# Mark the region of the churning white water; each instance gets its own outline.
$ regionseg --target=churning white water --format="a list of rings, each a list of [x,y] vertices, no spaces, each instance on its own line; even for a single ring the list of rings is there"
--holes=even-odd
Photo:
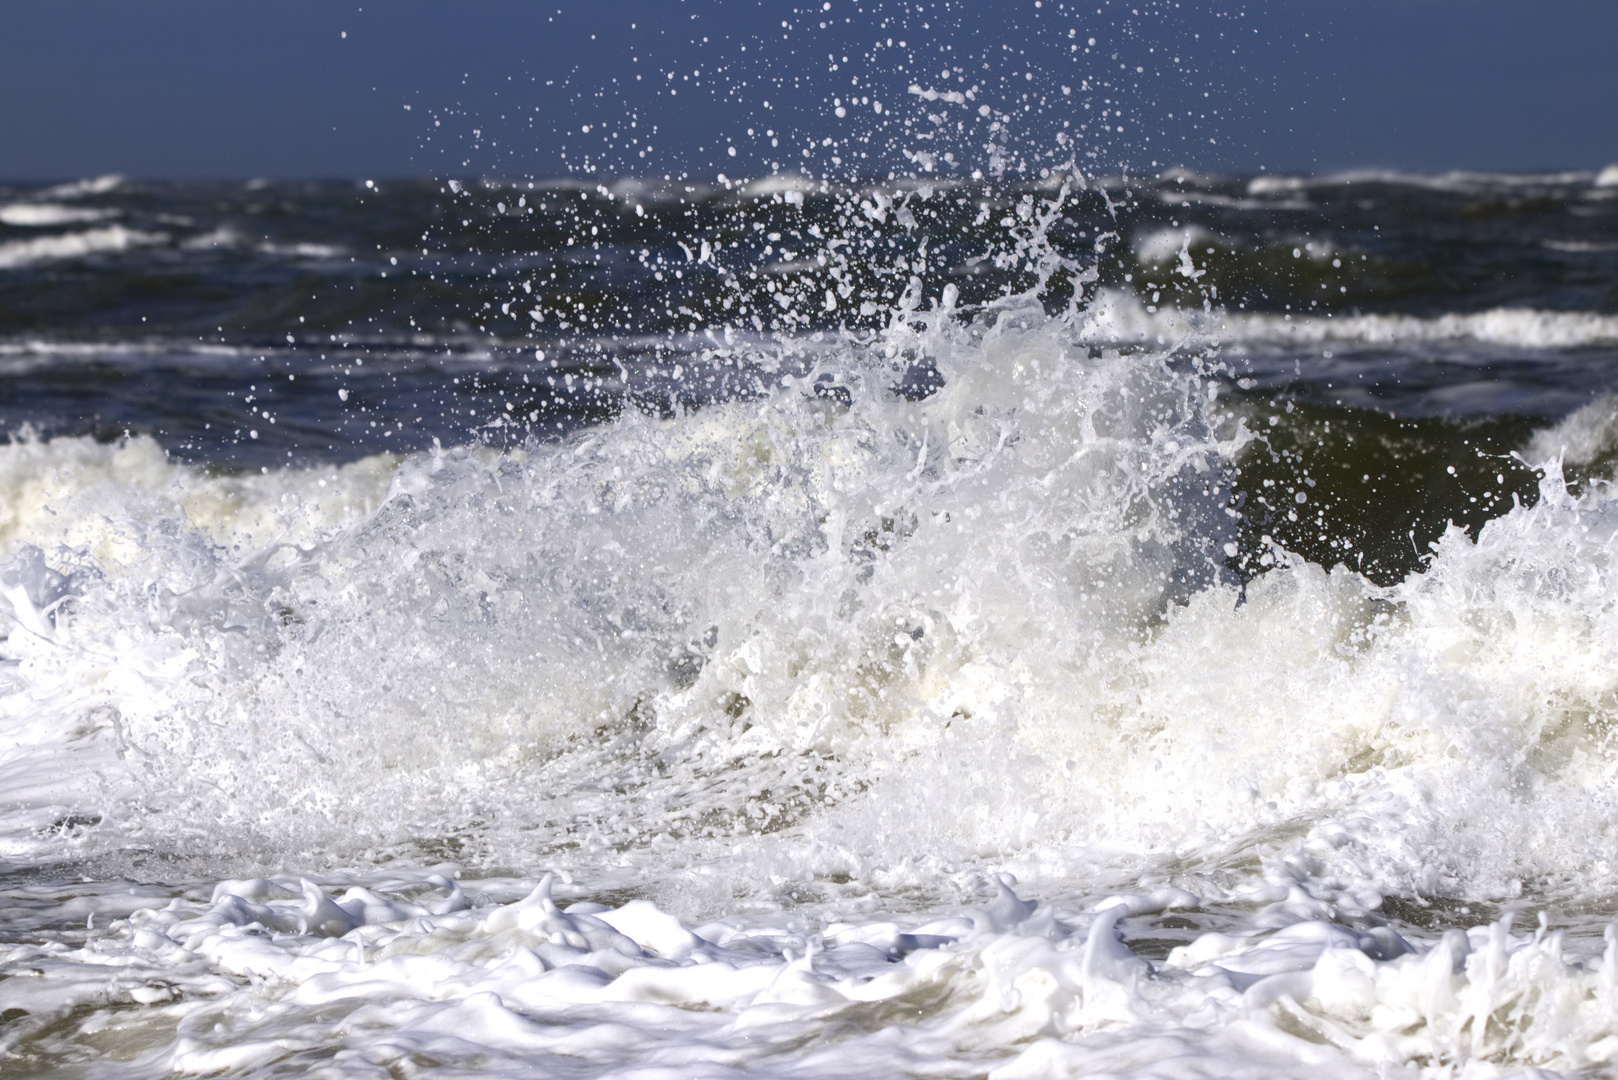
[[[0,764],[6,858],[31,870],[5,884],[19,943],[4,946],[0,1050],[27,1068],[125,1075],[230,1074],[648,1076],[1493,1075],[1522,1067],[1594,1070],[1618,1054],[1618,954],[1600,936],[1618,886],[1612,843],[1618,816],[1618,506],[1600,482],[1567,492],[1552,444],[1607,430],[1591,413],[1534,440],[1547,462],[1539,501],[1436,544],[1428,570],[1387,589],[1272,549],[1245,586],[1233,571],[1232,463],[1254,436],[1222,399],[1219,371],[1179,354],[1095,346],[1097,314],[1056,317],[1014,300],[967,322],[946,301],[911,305],[882,334],[713,351],[700,362],[752,372],[752,391],[672,419],[632,411],[591,430],[505,452],[467,447],[237,477],[172,463],[152,441],[23,440],[0,448],[3,645]],[[943,388],[919,401],[893,392],[908,363],[934,363]]]

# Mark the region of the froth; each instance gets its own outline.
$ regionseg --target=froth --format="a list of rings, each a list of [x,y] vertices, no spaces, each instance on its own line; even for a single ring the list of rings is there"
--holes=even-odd
[[[153,815],[221,821],[279,843],[395,842],[412,829],[477,831],[476,820],[520,818],[543,846],[644,843],[651,828],[701,848],[704,837],[788,824],[874,784],[878,759],[902,760],[951,730],[977,740],[1016,724],[1014,699],[1052,694],[1056,675],[1093,650],[1135,640],[1175,601],[1218,577],[1222,443],[1204,417],[1201,384],[1149,357],[1076,358],[1061,329],[1035,310],[1007,312],[992,331],[965,332],[939,314],[844,353],[760,400],[722,405],[672,422],[634,415],[575,439],[508,455],[438,452],[405,461],[374,516],[324,533],[309,512],[284,525],[275,510],[310,495],[312,476],[245,477],[238,535],[156,487],[179,480],[193,508],[216,493],[157,458],[151,445],[32,444],[14,448],[28,523],[12,525],[14,540],[71,552],[86,565],[81,592],[60,616],[50,648],[12,641],[32,679],[74,680],[90,656],[130,655],[129,634],[148,645],[150,692],[110,700],[129,756],[146,775]],[[929,351],[947,385],[920,404],[892,394],[895,362]],[[86,459],[69,485],[89,514],[49,515],[48,481],[66,455]],[[628,803],[574,788],[616,773]],[[985,837],[967,823],[957,837],[974,849]],[[113,490],[112,472],[140,477]]]
[[[1604,395],[1575,411],[1557,424],[1534,434],[1524,452],[1525,459],[1532,461],[1562,460],[1565,467],[1578,467],[1582,473],[1611,481],[1618,478],[1611,469],[1618,457],[1618,397]]]
[[[1551,311],[1526,308],[1500,308],[1474,313],[1427,317],[1397,314],[1321,315],[1252,313],[1210,306],[1201,309],[1148,306],[1131,293],[1102,289],[1089,309],[1086,335],[1097,341],[1205,345],[1209,342],[1299,345],[1342,343],[1389,345],[1468,341],[1532,349],[1569,349],[1618,343],[1618,317],[1588,312]],[[1141,257],[1156,262],[1170,261],[1194,236],[1185,229],[1154,234],[1142,242]]]
[[[1161,935],[1228,912],[1207,911],[1205,899],[1178,889],[1104,895],[1082,904],[1037,904],[991,878],[991,900],[910,917],[867,909],[853,918],[755,915],[686,923],[647,901],[567,903],[579,890],[554,880],[456,882],[439,873],[324,889],[306,878],[226,880],[153,907],[124,895],[80,896],[77,907],[115,920],[76,949],[54,942],[11,947],[33,976],[0,983],[0,1000],[32,1064],[100,1060],[113,1045],[124,1064],[143,1073],[274,1075],[338,1062],[344,1071],[418,1068],[527,1074],[559,1059],[596,1074],[786,1072],[803,1077],[880,1073],[958,1075],[964,1066],[998,1080],[1094,1075],[1151,1076],[1492,1076],[1523,1066],[1581,1075],[1610,1065],[1617,1042],[1618,934],[1602,943],[1558,930],[1514,934],[1511,918],[1431,937],[1332,921],[1323,906],[1294,889],[1255,894],[1241,926],[1192,934],[1165,955]]]
[[[91,208],[67,206],[48,203],[13,203],[0,206],[0,223],[17,227],[46,227],[100,220],[113,216],[115,212]]]
[[[165,234],[127,228],[119,224],[72,233],[0,243],[0,270],[15,269],[51,262],[83,258],[92,255],[123,252],[135,248],[159,245],[169,241]]]
[[[121,565],[138,556],[144,532],[158,525],[193,533],[229,552],[256,551],[271,543],[304,543],[342,524],[364,518],[380,504],[398,458],[384,455],[344,466],[242,474],[216,474],[177,463],[149,436],[101,444],[85,437],[41,441],[26,435],[0,447],[0,552],[11,553],[28,546],[89,558],[99,563]]]
[[[1382,169],[1356,169],[1310,176],[1286,176],[1266,175],[1253,178],[1246,187],[1250,195],[1261,196],[1296,193],[1314,188],[1341,187],[1347,185],[1382,185],[1424,188],[1439,191],[1472,193],[1504,190],[1565,187],[1592,183],[1598,187],[1603,186],[1613,166],[1596,174],[1584,170],[1547,173],[1507,173],[1455,170],[1439,173],[1419,173]]]
[[[41,570],[9,595],[14,617],[32,629],[6,641],[18,692],[3,700],[18,725],[82,731],[117,747],[141,795],[75,841],[268,859],[356,857],[365,851],[566,864],[590,874],[625,856],[684,896],[743,895],[790,876],[936,888],[942,871],[997,860],[1036,880],[1171,881],[1215,895],[1251,878],[1303,881],[1371,903],[1379,891],[1501,896],[1529,886],[1572,894],[1610,886],[1615,869],[1587,857],[1618,817],[1612,785],[1614,503],[1568,496],[1552,463],[1540,503],[1438,543],[1429,570],[1390,590],[1268,550],[1268,572],[1242,586],[1224,567],[1235,544],[1224,472],[1248,434],[1218,411],[1203,380],[1154,353],[1119,354],[1085,344],[1086,324],[1011,306],[974,328],[918,311],[875,340],[828,349],[812,372],[780,371],[759,395],[667,420],[633,412],[597,429],[516,452],[442,450],[403,460],[372,513],[387,461],[328,471],[212,479],[166,462],[148,442],[106,447],[75,441],[11,446],[14,577]],[[922,355],[938,366],[944,386],[920,402],[892,392],[900,371]]]

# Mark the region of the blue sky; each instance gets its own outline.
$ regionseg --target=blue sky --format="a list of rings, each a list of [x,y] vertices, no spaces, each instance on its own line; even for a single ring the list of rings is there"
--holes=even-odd
[[[1005,118],[997,138],[1017,151],[1142,172],[1177,164],[1244,171],[1380,166],[1402,168],[1592,168],[1618,160],[1618,88],[1611,52],[1618,39],[1618,3],[1607,0],[1306,0],[1195,4],[1188,0],[826,1],[686,0],[523,3],[512,0],[234,3],[68,0],[8,8],[0,60],[0,178],[56,178],[105,173],[176,177],[461,175],[548,176],[575,170],[647,174],[750,174],[773,167],[857,170],[916,169],[914,152],[954,152],[959,170],[986,164],[990,123]],[[942,93],[976,90],[954,113],[911,93],[910,86]],[[957,120],[953,136],[927,125]]]

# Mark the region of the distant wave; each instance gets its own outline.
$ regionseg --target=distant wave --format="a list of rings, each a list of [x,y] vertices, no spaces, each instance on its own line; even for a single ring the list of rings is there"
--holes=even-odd
[[[1226,342],[1322,344],[1331,342],[1381,344],[1457,341],[1474,341],[1521,348],[1570,348],[1618,344],[1618,316],[1574,311],[1551,311],[1523,308],[1497,308],[1481,312],[1424,317],[1401,314],[1368,314],[1333,316],[1166,309],[1159,311],[1129,294],[1105,290],[1097,299],[1088,316],[1085,333],[1088,340],[1168,344],[1192,338]]]
[[[103,220],[117,215],[114,211],[65,206],[51,203],[36,203],[20,202],[0,206],[0,223],[15,227],[49,227]]]
[[[38,197],[44,199],[68,199],[91,195],[105,194],[114,191],[124,184],[125,178],[115,173],[101,176],[73,181],[53,186],[37,193]]]
[[[1598,187],[1618,184],[1618,166],[1610,166],[1598,174],[1595,170],[1576,170],[1541,173],[1525,173],[1454,170],[1438,173],[1421,173],[1387,169],[1358,169],[1312,175],[1265,175],[1252,178],[1247,185],[1247,194],[1254,196],[1294,194],[1316,189],[1358,184],[1375,184],[1414,187],[1456,192],[1589,185]]]
[[[142,231],[114,225],[73,233],[0,243],[0,270],[23,268],[43,263],[75,259],[97,254],[114,253],[167,243],[169,238],[166,234]]]

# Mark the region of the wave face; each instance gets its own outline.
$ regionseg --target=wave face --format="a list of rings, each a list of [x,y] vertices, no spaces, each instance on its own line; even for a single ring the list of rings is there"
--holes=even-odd
[[[1609,855],[1618,816],[1618,399],[1613,382],[1618,205],[1608,173],[1124,177],[1036,167],[985,103],[1000,172],[966,181],[967,163],[916,154],[910,178],[166,185],[109,178],[0,194],[0,689],[0,1058],[30,1072],[173,1074],[763,1074],[1469,1076],[1600,1072],[1618,1048],[1618,864]],[[919,86],[883,136],[969,101]]]

